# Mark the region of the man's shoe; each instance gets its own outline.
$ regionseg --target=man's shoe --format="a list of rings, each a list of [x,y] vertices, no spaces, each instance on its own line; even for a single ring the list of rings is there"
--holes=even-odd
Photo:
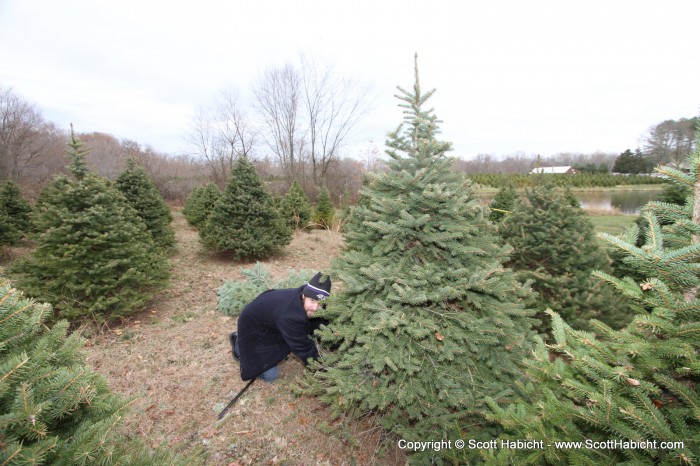
[[[236,361],[239,361],[239,355],[237,354],[235,349],[238,335],[237,332],[233,332],[229,335],[229,339],[231,346],[231,353],[233,357]]]

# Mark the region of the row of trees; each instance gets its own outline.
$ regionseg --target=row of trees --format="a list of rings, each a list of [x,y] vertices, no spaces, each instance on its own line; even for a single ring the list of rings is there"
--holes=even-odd
[[[290,242],[292,233],[297,230],[302,230],[313,227],[330,228],[334,226],[335,212],[328,191],[324,188],[321,192],[316,208],[313,208],[307,196],[295,180],[284,198],[271,195],[258,175],[254,167],[246,157],[240,157],[233,168],[223,193],[212,183],[196,188],[186,202],[183,213],[188,222],[199,229],[200,240],[206,249],[222,253],[227,253],[235,259],[262,259],[274,254]]]
[[[58,175],[43,189],[33,210],[13,182],[5,182],[0,192],[0,247],[8,243],[2,233],[5,220],[9,219],[14,230],[31,238],[34,247],[28,257],[12,264],[9,273],[15,283],[34,297],[54,304],[35,302],[16,289],[0,273],[0,412],[0,464],[86,464],[169,465],[202,464],[203,460],[196,451],[187,458],[163,448],[152,450],[141,440],[124,436],[118,427],[131,401],[112,393],[105,379],[87,365],[82,348],[85,343],[77,332],[69,333],[69,320],[94,318],[99,321],[129,314],[139,310],[167,280],[168,270],[165,254],[174,244],[170,212],[143,168],[131,160],[113,183],[88,171],[85,147],[71,134],[69,145],[70,176]]]
[[[609,187],[624,185],[661,184],[668,182],[661,178],[644,175],[618,176],[611,174],[602,174],[582,173],[570,175],[564,174],[511,174],[489,173],[466,174],[471,179],[480,185],[493,187],[499,189],[508,186],[520,188],[534,187],[546,182],[559,187],[568,188]]]
[[[168,276],[167,252],[174,246],[174,233],[170,224],[172,218],[170,211],[143,168],[131,160],[113,183],[89,171],[85,161],[88,150],[72,134],[69,144],[71,177],[59,174],[43,189],[33,209],[28,235],[35,246],[29,255],[10,265],[9,272],[20,288],[31,296],[52,304],[59,317],[75,320],[90,317],[100,321],[130,314],[137,311],[166,283]]]
[[[361,83],[345,78],[332,69],[301,56],[299,63],[265,69],[250,87],[249,98],[237,89],[228,89],[217,94],[212,104],[199,109],[188,135],[191,151],[187,154],[165,154],[133,141],[120,139],[105,133],[79,134],[81,141],[91,149],[86,161],[92,172],[113,180],[129,158],[135,159],[147,172],[164,198],[170,202],[183,203],[195,187],[211,182],[223,189],[237,156],[246,156],[253,162],[273,194],[284,194],[295,179],[312,201],[316,200],[325,184],[334,202],[356,202],[365,172],[386,168],[374,155],[364,163],[343,153],[343,146],[351,139],[352,130],[367,110],[367,93]],[[15,182],[27,197],[34,199],[40,190],[55,174],[63,172],[68,162],[64,149],[67,134],[51,122],[45,120],[36,106],[23,99],[10,88],[0,86],[0,181],[9,180]],[[661,163],[676,163],[692,150],[692,128],[696,118],[663,121],[650,129],[641,152],[648,163],[642,167],[614,167],[621,154],[557,154],[547,158],[520,153],[501,158],[486,154],[455,161],[456,169],[469,173],[528,173],[534,166],[571,165],[586,173],[613,171],[636,173]]]

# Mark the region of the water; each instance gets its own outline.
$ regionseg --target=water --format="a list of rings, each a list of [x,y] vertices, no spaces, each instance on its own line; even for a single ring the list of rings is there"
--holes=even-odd
[[[572,191],[583,208],[603,212],[620,213],[628,215],[635,215],[639,214],[641,209],[647,202],[657,199],[662,190],[599,190],[595,191]],[[490,203],[492,199],[492,195],[484,196],[484,203]]]
[[[642,207],[648,202],[655,199],[660,195],[661,191],[657,190],[628,190],[623,191],[579,191],[573,192],[584,209],[594,209],[598,211],[617,211],[624,214],[631,215],[639,214]]]

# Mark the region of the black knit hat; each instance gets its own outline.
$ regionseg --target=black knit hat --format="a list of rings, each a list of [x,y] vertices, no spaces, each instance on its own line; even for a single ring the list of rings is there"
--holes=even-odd
[[[318,301],[324,300],[326,297],[330,296],[331,284],[331,280],[328,275],[324,275],[319,271],[315,276],[310,279],[308,283],[304,286],[303,295]]]

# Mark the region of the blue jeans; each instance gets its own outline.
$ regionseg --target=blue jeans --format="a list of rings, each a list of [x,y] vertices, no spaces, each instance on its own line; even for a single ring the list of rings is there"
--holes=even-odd
[[[274,366],[261,374],[257,377],[264,381],[270,383],[274,381],[279,375],[279,366]],[[238,341],[236,338],[235,347],[235,353],[240,357],[240,351]]]

